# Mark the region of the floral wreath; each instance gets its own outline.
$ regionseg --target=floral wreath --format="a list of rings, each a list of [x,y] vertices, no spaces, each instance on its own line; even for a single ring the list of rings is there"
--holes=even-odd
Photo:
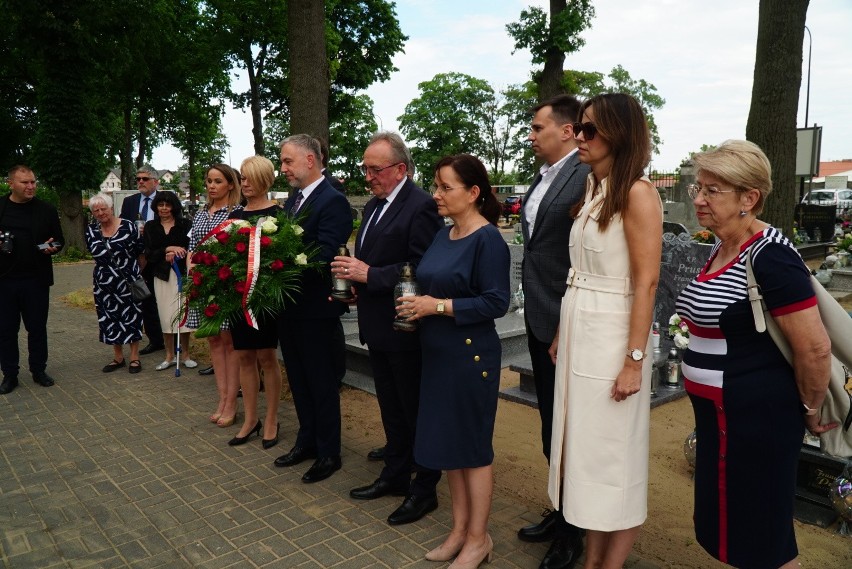
[[[200,338],[216,335],[225,321],[235,322],[240,317],[254,328],[258,328],[258,314],[276,315],[284,309],[286,299],[292,300],[292,295],[299,290],[299,277],[304,270],[320,268],[324,263],[308,261],[318,253],[318,247],[304,245],[301,237],[304,231],[298,223],[299,219],[282,212],[275,216],[259,216],[253,220],[229,219],[221,223],[201,239],[192,256],[192,268],[187,282],[186,303],[189,309],[197,310],[201,317],[201,323],[195,334]]]

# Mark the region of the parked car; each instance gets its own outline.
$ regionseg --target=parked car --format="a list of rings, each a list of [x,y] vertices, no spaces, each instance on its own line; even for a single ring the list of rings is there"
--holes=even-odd
[[[852,189],[818,189],[807,193],[801,203],[810,203],[814,205],[834,205],[837,207],[848,207],[852,206]]]
[[[514,196],[508,196],[504,201],[502,207],[502,212],[507,222],[512,215],[519,215],[521,208],[521,196]]]

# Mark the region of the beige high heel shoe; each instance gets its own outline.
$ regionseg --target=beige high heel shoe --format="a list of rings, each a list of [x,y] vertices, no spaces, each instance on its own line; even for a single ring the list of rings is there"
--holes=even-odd
[[[438,547],[426,553],[425,558],[430,561],[443,562],[450,561],[454,559],[462,549],[464,542],[462,541],[456,548],[452,549],[446,547],[443,543]]]
[[[493,555],[493,542],[489,534],[487,534],[487,543],[488,545],[484,556],[477,561],[465,562],[461,562],[457,559],[450,565],[448,569],[477,569],[481,564],[486,563],[486,564],[491,562]]]

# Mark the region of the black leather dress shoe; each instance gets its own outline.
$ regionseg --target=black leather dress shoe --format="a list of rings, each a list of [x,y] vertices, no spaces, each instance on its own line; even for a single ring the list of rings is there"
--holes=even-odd
[[[379,447],[368,452],[367,457],[368,461],[384,461],[385,455],[385,447]]]
[[[326,479],[342,467],[342,462],[340,456],[318,458],[314,463],[302,477],[302,483],[315,483]]]
[[[543,518],[539,523],[525,526],[518,530],[518,538],[523,541],[530,542],[542,542],[552,540],[554,535],[554,529],[559,520],[560,512],[556,511],[545,510]]]
[[[438,508],[437,495],[421,496],[409,495],[400,506],[389,516],[387,521],[391,525],[400,525],[414,522],[422,518],[429,513]]]
[[[296,446],[294,446],[288,453],[275,459],[274,464],[277,467],[287,467],[296,465],[308,459],[314,459],[318,457],[315,449],[308,449]]]
[[[161,345],[149,344],[140,350],[139,354],[143,355],[147,355],[153,353],[157,351],[164,350],[164,345],[160,344]]]
[[[211,366],[201,369],[198,372],[199,375],[206,376],[213,375],[214,373],[214,368],[211,364]]]
[[[45,372],[36,372],[32,374],[34,382],[44,387],[49,387],[55,385],[54,379]]]
[[[559,537],[554,540],[540,565],[538,569],[570,569],[576,562],[583,553],[583,539],[580,531],[573,531],[568,535]]]
[[[0,394],[4,395],[12,392],[16,388],[18,387],[18,378],[14,377],[6,376],[0,384]]]
[[[362,500],[373,500],[387,495],[398,496],[406,496],[408,491],[408,484],[400,485],[395,485],[381,478],[376,480],[370,485],[353,489],[350,492],[350,497]]]

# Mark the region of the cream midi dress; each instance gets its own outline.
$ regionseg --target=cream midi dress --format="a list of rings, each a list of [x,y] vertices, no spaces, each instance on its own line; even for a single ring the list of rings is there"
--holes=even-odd
[[[569,523],[582,528],[601,531],[628,529],[643,523],[647,515],[651,357],[644,359],[641,390],[620,403],[610,397],[615,379],[623,366],[628,348],[638,347],[650,352],[650,330],[646,346],[628,346],[629,318],[634,298],[626,239],[621,216],[613,218],[604,233],[598,229],[599,209],[607,190],[606,178],[594,197],[594,177],[590,174],[587,181],[585,203],[570,233],[569,246],[572,269],[569,273],[567,290],[562,300],[556,370],[548,494],[555,508],[560,508]]]

